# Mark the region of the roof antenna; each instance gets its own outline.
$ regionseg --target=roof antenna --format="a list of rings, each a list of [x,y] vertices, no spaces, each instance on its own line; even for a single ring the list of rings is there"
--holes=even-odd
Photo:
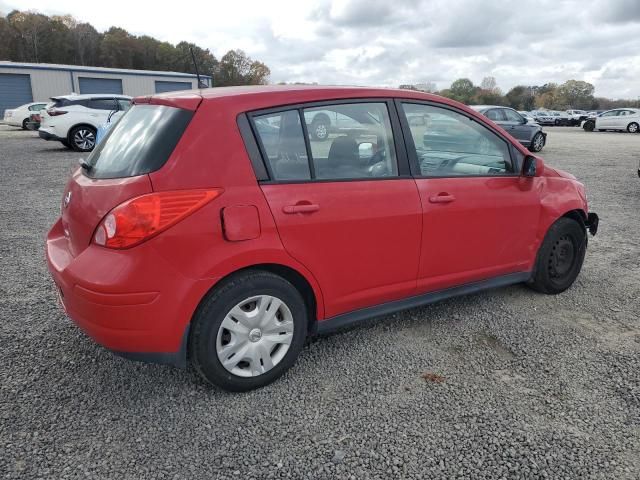
[[[190,45],[190,51],[192,59],[196,73],[197,79],[197,88],[199,89],[203,87],[203,84],[201,83],[199,71],[194,52],[192,47]]]

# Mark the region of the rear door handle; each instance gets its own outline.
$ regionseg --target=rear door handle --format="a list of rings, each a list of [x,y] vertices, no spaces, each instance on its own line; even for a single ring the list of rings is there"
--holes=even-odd
[[[445,192],[443,192],[436,195],[434,195],[428,198],[431,203],[449,203],[455,201],[456,197]]]
[[[315,212],[319,210],[319,205],[315,204],[297,204],[295,205],[288,205],[283,207],[283,211],[285,214],[306,213],[311,213]]]

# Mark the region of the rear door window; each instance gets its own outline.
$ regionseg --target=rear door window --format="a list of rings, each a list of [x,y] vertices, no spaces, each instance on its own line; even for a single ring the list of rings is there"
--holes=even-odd
[[[170,156],[192,118],[194,112],[172,107],[157,105],[133,105],[109,131],[104,140],[96,147],[86,161],[90,167],[85,173],[89,177],[98,179],[131,177],[152,172],[161,168]]]
[[[267,161],[272,179],[277,180],[309,180],[311,176],[304,136],[299,114],[297,110],[289,110],[273,114],[258,115],[253,118],[255,129]]]

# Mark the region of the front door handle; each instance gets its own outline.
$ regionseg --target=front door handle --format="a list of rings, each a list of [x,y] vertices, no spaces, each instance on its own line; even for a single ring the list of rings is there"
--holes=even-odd
[[[308,204],[304,204],[288,205],[283,207],[283,211],[285,214],[306,213],[311,213],[315,212],[319,210],[319,205],[315,204],[310,204],[306,203]]]
[[[455,196],[449,194],[445,192],[442,192],[438,194],[430,197],[429,196],[429,201],[432,203],[449,203],[455,201]]]

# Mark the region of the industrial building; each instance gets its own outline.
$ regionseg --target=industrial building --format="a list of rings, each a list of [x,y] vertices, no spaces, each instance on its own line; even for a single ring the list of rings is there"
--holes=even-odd
[[[177,90],[197,89],[197,76],[192,74],[172,72],[135,70],[36,63],[21,63],[0,61],[0,119],[5,109],[12,108],[31,102],[46,101],[53,96],[75,93],[85,94],[96,93],[112,93],[138,96]],[[211,86],[212,80],[210,76],[201,75],[201,83]]]

